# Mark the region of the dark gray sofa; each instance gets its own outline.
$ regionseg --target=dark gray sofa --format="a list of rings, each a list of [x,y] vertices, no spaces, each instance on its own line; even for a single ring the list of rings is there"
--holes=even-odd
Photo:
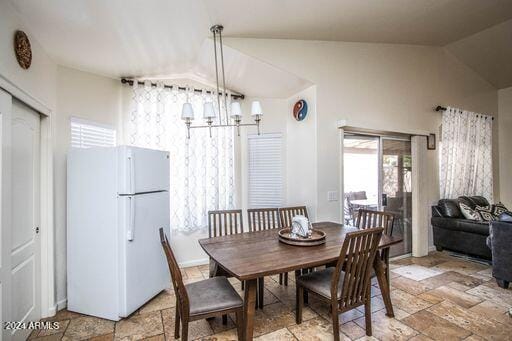
[[[483,206],[489,205],[488,201],[482,197],[474,196],[476,197],[461,197],[457,199],[443,199],[439,200],[438,205],[432,206],[432,215],[431,222],[433,229],[433,234],[434,244],[439,252],[445,249],[483,258],[488,260],[492,259],[491,251],[486,244],[486,240],[489,235],[489,222],[483,222],[465,219],[459,207],[459,200],[472,208],[476,207],[476,205]]]
[[[492,249],[493,269],[492,274],[500,287],[507,289],[509,285],[509,282],[512,282],[512,215],[509,211],[500,215],[499,220],[491,222],[490,231],[490,235],[487,241],[488,246]]]

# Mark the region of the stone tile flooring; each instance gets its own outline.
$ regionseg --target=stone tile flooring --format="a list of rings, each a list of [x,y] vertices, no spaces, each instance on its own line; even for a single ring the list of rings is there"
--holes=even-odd
[[[340,315],[341,340],[512,340],[512,318],[507,314],[512,305],[512,289],[505,290],[498,287],[491,275],[491,267],[451,257],[446,253],[433,252],[428,257],[399,259],[391,263],[391,292],[396,318],[385,317],[384,305],[377,284],[372,287],[373,337],[366,338],[364,328],[364,310],[359,308]],[[138,339],[155,340],[174,340],[175,297],[172,290],[163,292],[128,318],[116,323],[63,310],[49,320],[61,322],[61,329],[57,331],[34,331],[30,338],[34,340],[134,340]],[[332,325],[330,321],[328,306],[311,297],[309,306],[304,310],[304,322],[300,325],[295,325],[295,288],[292,273],[289,287],[278,285],[277,276],[265,280],[265,308],[256,312],[254,335],[256,340],[332,340]],[[220,318],[191,322],[189,334],[191,340],[237,340],[233,316],[227,326],[222,325]],[[189,283],[208,277],[208,266],[183,268],[184,279]],[[230,279],[241,295],[240,282]]]

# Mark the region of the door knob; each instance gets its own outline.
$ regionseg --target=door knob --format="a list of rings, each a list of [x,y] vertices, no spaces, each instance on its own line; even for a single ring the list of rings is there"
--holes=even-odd
[[[39,232],[39,227],[36,227],[35,230],[36,234],[40,233]]]

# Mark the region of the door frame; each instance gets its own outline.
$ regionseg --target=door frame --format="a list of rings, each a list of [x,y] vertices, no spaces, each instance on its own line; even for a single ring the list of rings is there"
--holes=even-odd
[[[389,130],[383,130],[382,126],[375,125],[374,123],[367,123],[365,128],[361,128],[358,123],[353,125],[346,120],[342,119],[337,121],[338,135],[338,171],[339,177],[338,179],[340,198],[343,198],[344,192],[344,175],[343,170],[344,140],[345,132],[357,132],[369,134],[398,135],[405,134],[411,136],[411,148],[413,168],[412,180],[413,184],[413,196],[412,219],[412,254],[415,258],[427,255],[430,250],[428,236],[428,232],[423,227],[421,222],[426,220],[426,213],[421,211],[428,203],[429,198],[424,192],[425,181],[421,180],[425,170],[422,168],[427,166],[426,156],[420,157],[418,153],[419,148],[426,148],[426,138],[429,134],[428,131],[413,129],[400,129],[400,132]],[[344,222],[344,211],[342,205],[338,205],[340,209],[339,221]],[[427,223],[428,229],[431,229],[429,223]]]
[[[53,316],[57,311],[55,300],[55,295],[54,241],[53,183],[53,146],[54,136],[53,111],[45,104],[0,74],[0,89],[22,102],[40,114],[40,221],[41,273],[41,317]],[[2,162],[2,174],[9,179],[2,179],[2,197],[10,193],[10,186],[4,186],[10,183],[10,174],[4,170],[10,169],[10,149],[5,148],[4,139],[10,139],[10,124],[4,124],[10,121],[12,112],[12,100],[11,107],[6,113],[1,115],[1,129],[2,149],[1,154],[2,160],[8,160],[8,162]],[[2,203],[2,216],[0,220],[0,226],[10,219],[10,210],[5,210],[5,203]]]

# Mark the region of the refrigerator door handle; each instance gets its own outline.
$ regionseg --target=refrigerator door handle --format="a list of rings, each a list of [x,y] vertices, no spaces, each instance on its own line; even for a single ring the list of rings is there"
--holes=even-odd
[[[130,196],[129,199],[129,212],[128,217],[129,217],[127,233],[127,240],[129,241],[133,241],[134,237],[135,219],[135,198]]]
[[[127,153],[129,172],[129,186],[130,186],[129,191],[130,195],[135,193],[135,165],[134,156],[131,150],[129,149],[128,149]]]

